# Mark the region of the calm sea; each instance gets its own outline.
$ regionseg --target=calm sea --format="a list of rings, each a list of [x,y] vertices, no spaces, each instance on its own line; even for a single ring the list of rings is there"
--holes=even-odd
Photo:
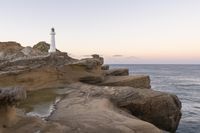
[[[178,96],[182,103],[182,117],[178,128],[177,133],[200,133],[200,65],[137,65],[129,64],[125,65],[120,64],[116,64],[114,65],[110,65],[110,68],[128,68],[129,70],[130,75],[137,74],[146,74],[150,75],[151,81],[152,89],[164,92],[167,92],[175,94]]]

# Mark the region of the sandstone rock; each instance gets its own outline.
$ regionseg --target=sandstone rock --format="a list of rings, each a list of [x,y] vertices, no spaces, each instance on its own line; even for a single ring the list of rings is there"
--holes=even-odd
[[[104,81],[101,83],[97,85],[115,86],[128,86],[136,88],[148,89],[151,88],[150,83],[150,77],[146,75],[136,75],[138,76],[134,75],[136,76],[109,76],[105,77]]]
[[[36,56],[47,55],[47,54],[36,49],[34,49],[28,46],[28,47],[23,48],[21,51],[24,55],[25,56]]]
[[[24,88],[16,87],[8,87],[6,88],[0,88],[0,109],[3,105],[4,106],[8,105],[11,106],[22,100],[24,100],[26,97],[26,92]]]
[[[151,123],[155,125],[159,128],[171,132],[175,132],[178,126],[180,120],[181,114],[181,104],[178,98],[174,95],[151,90],[152,89],[138,89],[130,87],[118,87],[98,86],[88,85],[79,83],[75,83],[68,86],[68,88],[74,88],[67,93],[67,97],[57,105],[58,110],[56,110],[50,118],[51,120],[59,122],[59,121],[63,122],[68,125],[81,127],[85,130],[90,130],[94,131],[97,129],[102,128],[104,131],[117,132],[117,130],[123,132],[127,131],[131,132],[133,130],[118,130],[120,129],[126,129],[127,125],[131,126],[131,129],[136,129],[135,132],[140,132],[139,128],[143,125],[144,128],[143,132],[150,132],[153,127],[144,123],[139,122],[135,117],[131,117],[128,113],[126,113],[118,108],[126,109],[133,115],[141,119]],[[101,127],[95,126],[97,125],[104,125]],[[121,124],[120,128],[117,127]],[[138,126],[137,123],[141,123]],[[94,127],[91,130],[90,127]],[[147,131],[144,129],[149,129]],[[116,125],[114,124],[119,123]],[[110,122],[113,121],[113,123]]]
[[[75,88],[71,90],[69,94],[68,92],[66,97],[61,101],[59,103],[56,107],[57,109],[51,116],[48,120],[59,123],[63,125],[68,125],[70,129],[70,133],[80,132],[81,133],[138,133],[161,133],[161,131],[157,128],[151,124],[140,120],[131,115],[124,111],[115,107],[114,105],[109,99],[108,95],[111,95],[111,93],[102,94],[106,91],[111,91],[114,89],[111,87],[106,89],[102,87],[90,86],[82,84],[73,84],[67,88]]]
[[[1,55],[0,58],[0,63],[5,60],[9,60],[15,58],[16,58],[22,55],[22,53],[20,53],[21,49],[23,49],[23,48],[19,43],[13,42],[0,42],[0,51]]]
[[[71,64],[71,65],[76,66],[81,66],[85,68],[87,69],[85,70],[100,70],[101,68],[101,60],[100,59],[90,58],[85,58],[87,59],[82,59]]]
[[[122,69],[114,69],[106,70],[105,73],[106,76],[125,76],[129,75],[129,71],[130,70],[126,69],[120,68]]]
[[[17,87],[10,87],[8,88],[0,88],[0,115],[1,113],[0,122],[0,131],[1,133],[1,128],[3,127],[5,128],[12,125],[12,124],[16,122],[16,113],[15,108],[14,104],[15,105],[20,101],[25,99],[26,97],[26,93],[25,89]]]
[[[92,56],[95,60],[96,59],[100,61],[100,65],[103,65],[104,61],[104,59],[97,54],[93,54]]]
[[[103,70],[109,70],[109,65],[104,65],[100,68]]]
[[[80,78],[79,81],[84,83],[93,84],[101,83],[104,79],[104,77],[102,76],[98,76],[94,75],[92,76],[85,76]]]
[[[37,117],[26,117],[24,116],[18,120],[16,124],[15,124],[11,127],[2,128],[2,130],[0,126],[0,131],[3,131],[0,133],[68,133],[70,131],[68,127],[64,125],[58,124],[60,123],[45,121]]]

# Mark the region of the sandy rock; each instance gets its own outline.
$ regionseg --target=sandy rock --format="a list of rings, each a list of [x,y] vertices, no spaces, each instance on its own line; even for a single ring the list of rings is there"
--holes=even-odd
[[[70,93],[66,94],[68,95],[56,106],[57,110],[52,114],[49,120],[55,122],[60,123],[63,125],[67,125],[71,128],[70,132],[73,133],[77,132],[82,133],[111,133],[109,132],[118,133],[161,133],[161,131],[157,128],[151,124],[140,120],[124,111],[120,109],[115,107],[113,103],[109,99],[109,97],[104,97],[110,93],[103,94],[104,89],[101,87],[97,87],[80,84],[75,84],[67,87],[70,87],[74,88],[74,93],[72,89]],[[107,89],[112,89],[111,87]],[[106,90],[109,91],[111,90]],[[80,85],[80,89],[79,86]]]
[[[38,43],[33,46],[33,49],[38,50],[43,53],[48,53],[48,51],[50,48],[50,44],[49,44],[44,41],[42,41]],[[61,52],[57,49],[56,50],[57,52]]]
[[[126,113],[118,113],[123,111],[118,108],[125,109],[131,114],[141,119],[151,123],[155,125],[159,128],[171,132],[175,132],[178,126],[181,116],[181,104],[178,98],[174,95],[151,90],[152,89],[137,89],[130,87],[119,87],[97,86],[89,85],[78,83],[74,83],[76,84],[69,85],[68,88],[73,88],[65,99],[59,103],[58,108],[52,115],[51,119],[57,121],[64,121],[64,123],[71,124],[75,121],[78,122],[76,126],[80,126],[83,123],[93,128],[98,129],[95,125],[105,125],[100,128],[107,128],[116,127],[110,131],[114,131],[117,127],[116,122],[124,128],[123,126],[127,127],[126,122],[130,126],[136,129],[138,125],[130,115]],[[137,126],[135,128],[135,123]],[[109,122],[113,121],[113,123]],[[128,117],[129,118],[123,118]],[[73,117],[74,121],[72,119]]]
[[[95,59],[99,60],[101,66],[102,64],[103,66],[104,60],[104,59],[97,54],[93,54],[92,57]]]
[[[10,106],[14,105],[18,102],[25,99],[26,97],[26,92],[24,88],[16,87],[9,87],[5,88],[0,88],[0,107],[8,105]]]
[[[104,79],[104,77],[102,76],[98,76],[94,75],[92,76],[85,76],[80,78],[79,81],[84,83],[93,84],[101,83]]]
[[[36,117],[23,117],[19,119],[16,124],[11,127],[1,128],[0,129],[1,130],[2,130],[2,133],[67,133],[69,132],[69,128],[68,127],[55,122],[51,122],[45,121],[40,118]]]
[[[136,75],[138,76],[134,75],[136,76],[106,76],[103,82],[97,85],[115,86],[128,86],[136,88],[148,89],[151,88],[150,83],[150,77],[146,75]]]
[[[81,66],[86,68],[86,70],[100,70],[101,66],[101,60],[100,59],[90,58],[85,58],[87,59],[82,59],[78,61],[71,64],[72,65]]]
[[[122,69],[117,68],[119,69],[112,69],[104,71],[106,76],[125,76],[129,75],[129,70],[128,69],[120,68]]]

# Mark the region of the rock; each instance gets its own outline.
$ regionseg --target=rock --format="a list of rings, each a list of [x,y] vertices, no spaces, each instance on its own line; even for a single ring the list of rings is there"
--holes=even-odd
[[[149,89],[138,89],[130,87],[117,87],[99,86],[89,85],[79,83],[75,83],[66,87],[69,88],[74,88],[68,92],[71,93],[67,93],[67,97],[57,105],[58,110],[55,111],[50,118],[50,120],[63,122],[68,125],[75,126],[74,128],[78,128],[77,126],[81,127],[85,130],[92,130],[94,133],[94,130],[98,131],[99,127],[95,125],[104,125],[100,128],[104,129],[105,132],[109,130],[111,132],[120,131],[117,125],[114,124],[118,123],[120,125],[121,129],[125,129],[127,126],[127,124],[132,127],[131,129],[138,129],[142,125],[141,121],[137,126],[138,121],[135,117],[129,116],[131,114],[139,118],[155,125],[159,128],[171,132],[175,132],[178,126],[181,116],[181,104],[178,98],[174,95],[168,93],[164,93],[156,91]],[[144,123],[143,127],[148,126],[147,131],[144,128],[143,132],[151,131],[153,131],[149,129],[150,127],[154,129],[153,127]],[[120,109],[126,109],[127,113],[122,110]],[[125,132],[125,130],[121,130],[121,132]],[[88,127],[94,127],[91,129]],[[129,133],[131,131],[129,128]],[[140,131],[134,130],[136,132]]]
[[[88,76],[82,77],[78,80],[81,82],[90,84],[94,84],[101,83],[104,79],[104,77],[102,76],[98,76],[94,75],[92,76]]]
[[[96,59],[100,61],[100,65],[103,65],[104,61],[104,59],[97,54],[93,54],[92,56],[95,60]]]
[[[105,77],[104,81],[103,82],[98,84],[99,85],[114,86],[128,86],[136,88],[148,89],[151,88],[150,81],[150,77],[146,75],[136,75],[138,76],[134,75],[136,76],[109,76]]]
[[[28,46],[28,47],[23,48],[21,51],[24,55],[25,56],[36,56],[47,55],[47,54],[40,51],[36,49],[34,49]]]
[[[100,70],[101,68],[101,60],[99,59],[89,58],[85,58],[87,59],[82,59],[71,64],[71,65],[76,66],[81,66],[85,68],[87,70]]]
[[[108,99],[111,98],[111,94],[109,93],[104,94],[104,91],[111,91],[114,89],[111,87],[107,89],[102,87],[92,86],[82,84],[74,84],[67,87],[68,88],[73,88],[67,95],[63,100],[59,102],[57,106],[56,105],[57,110],[53,112],[53,113],[48,120],[54,122],[60,123],[60,124],[69,126],[70,130],[69,132],[72,133],[80,132],[81,133],[138,133],[161,133],[161,131],[157,128],[151,124],[140,120],[124,111],[114,106],[114,104]]]
[[[150,90],[152,89],[142,89],[128,90],[124,90],[126,89],[118,91],[118,95],[113,96],[113,101],[115,101],[119,107],[125,108],[129,110],[133,115],[145,121],[149,122],[153,124],[159,128],[170,132],[174,132],[177,130],[181,116],[181,103],[177,97],[176,95]]]
[[[109,65],[104,65],[100,68],[103,70],[109,70]]]
[[[49,44],[44,41],[42,41],[38,43],[33,46],[33,49],[35,49],[40,51],[44,53],[48,53],[48,51],[50,48],[50,44]],[[61,52],[60,51],[56,49],[57,52]]]
[[[26,92],[24,88],[16,87],[8,87],[6,88],[0,88],[0,107],[7,105],[11,106],[22,100],[24,100],[26,97]]]
[[[68,127],[55,122],[53,122],[45,121],[37,117],[27,117],[24,116],[18,120],[16,124],[15,124],[11,127],[1,128],[0,126],[0,131],[2,130],[2,132],[0,133],[67,133],[69,132],[69,128]]]
[[[23,48],[19,43],[13,42],[0,42],[0,52],[1,54],[0,59],[0,63],[5,60],[8,60],[16,58],[21,57],[22,53],[21,54],[21,49],[23,49]]]
[[[11,87],[7,88],[0,88],[0,115],[1,113],[0,122],[0,130],[1,132],[1,127],[6,127],[10,126],[14,123],[16,122],[16,113],[15,108],[14,104],[15,105],[20,101],[25,99],[26,97],[26,93],[25,89],[18,87]]]
[[[33,49],[36,49],[42,52],[44,52],[48,53],[48,51],[50,48],[50,44],[47,43],[43,41],[42,41],[38,43],[33,46]]]
[[[105,70],[105,75],[108,76],[125,76],[129,75],[129,70],[127,69],[120,68],[122,69],[117,68],[119,69],[115,69]]]

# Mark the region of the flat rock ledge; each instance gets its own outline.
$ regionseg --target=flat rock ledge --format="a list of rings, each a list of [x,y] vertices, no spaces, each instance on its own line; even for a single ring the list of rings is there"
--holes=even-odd
[[[104,72],[106,76],[125,76],[129,75],[129,70],[125,68],[119,68],[115,69],[105,70]]]
[[[151,88],[150,81],[150,77],[147,75],[133,75],[129,76],[106,76],[104,80],[100,83],[97,85],[110,86],[128,86],[136,88],[146,89],[150,89]]]

